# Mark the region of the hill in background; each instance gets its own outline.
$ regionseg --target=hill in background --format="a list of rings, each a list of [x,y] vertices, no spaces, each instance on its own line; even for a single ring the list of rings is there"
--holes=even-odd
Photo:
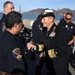
[[[62,8],[64,9],[57,10],[51,9],[53,10],[55,14],[63,14],[67,12],[73,12],[71,13],[75,14],[75,10],[73,10],[66,8]],[[42,8],[37,8],[39,9],[34,9],[23,13],[35,14],[40,14],[40,13],[42,10]]]

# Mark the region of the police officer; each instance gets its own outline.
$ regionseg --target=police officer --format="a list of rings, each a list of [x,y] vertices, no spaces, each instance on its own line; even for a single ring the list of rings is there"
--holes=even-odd
[[[57,28],[56,31],[56,36],[55,41],[56,39],[56,45],[55,52],[54,52],[57,56],[54,61],[54,65],[55,69],[57,75],[71,75],[69,72],[68,68],[69,66],[69,62],[72,50],[71,46],[74,42],[75,38],[75,25],[71,22],[72,20],[72,16],[73,16],[71,12],[67,12],[65,15],[65,17],[63,21],[59,23]]]
[[[32,71],[30,71],[34,73],[34,75],[40,75],[44,74],[45,75],[45,72],[43,73],[42,74],[43,70],[41,70],[45,68],[43,68],[44,62],[44,57],[40,57],[41,54],[42,56],[43,52],[35,52],[32,48],[29,52],[29,58],[32,65],[32,66],[29,66],[29,68],[33,66],[33,67]],[[35,44],[39,43],[37,44],[42,43],[43,43],[43,30],[45,30],[42,25],[41,20],[41,16],[40,14],[34,22],[33,21],[32,30],[32,38],[30,42],[34,43]],[[40,36],[40,37],[39,38],[39,36]]]
[[[23,48],[20,42],[19,41],[19,40],[16,35],[17,34],[19,33],[22,28],[22,24],[23,26],[22,21],[22,17],[20,13],[13,11],[9,13],[8,12],[5,22],[6,28],[7,29],[3,32],[2,33],[0,36],[0,72],[2,75],[6,75],[10,74],[15,75],[26,75],[25,63],[23,62],[25,61],[23,57],[24,56],[23,52]],[[2,73],[6,73],[7,74],[2,74]]]
[[[32,26],[32,33],[33,37],[33,41],[35,44],[39,43],[37,44],[43,43],[44,39],[43,38],[43,32],[47,29],[45,28],[44,28],[41,22],[41,13],[34,22]],[[36,52],[36,62],[35,71],[35,75],[40,75],[44,74],[45,75],[46,74],[44,65],[45,57],[40,57],[40,55],[43,55],[43,52]],[[39,36],[40,36],[40,37],[39,38]],[[43,70],[42,71],[42,69],[43,69]],[[43,71],[44,71],[44,72],[43,73]]]
[[[47,75],[51,75],[49,74],[54,75],[55,75],[55,72],[52,59],[51,58],[53,57],[50,57],[50,51],[52,51],[54,49],[55,45],[55,36],[56,24],[54,22],[55,15],[54,15],[53,11],[48,9],[44,9],[41,14],[41,19],[42,17],[41,21],[43,26],[44,27],[48,28],[44,31],[43,32],[43,36],[42,34],[43,39],[42,37],[43,42],[39,44],[36,44],[36,46],[31,45],[33,44],[28,44],[28,49],[33,48],[35,48],[33,49],[39,52],[43,51],[44,50],[45,50],[46,60],[45,58],[46,67]],[[55,57],[56,57],[56,55],[52,56]],[[39,36],[38,35],[38,37],[39,37]]]
[[[10,1],[6,1],[3,6],[4,10],[4,11],[3,15],[0,21],[0,33],[5,30],[5,23],[6,15],[10,12],[14,10],[14,6],[12,2]]]

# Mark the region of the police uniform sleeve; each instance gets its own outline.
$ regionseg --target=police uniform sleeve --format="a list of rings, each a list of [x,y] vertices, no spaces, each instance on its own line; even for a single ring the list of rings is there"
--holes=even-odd
[[[36,23],[36,20],[35,20],[32,26],[32,35],[34,42],[35,43],[36,43],[39,36],[36,35],[38,35],[38,31],[35,30],[38,30]]]
[[[75,23],[74,25],[73,32],[73,36],[75,36]]]
[[[1,47],[1,44],[0,46],[0,71],[3,71],[3,55]]]

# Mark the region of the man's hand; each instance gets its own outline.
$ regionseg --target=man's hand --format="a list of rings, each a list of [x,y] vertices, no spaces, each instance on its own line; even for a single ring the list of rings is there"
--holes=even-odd
[[[33,49],[36,47],[36,46],[31,43],[27,43],[27,46],[28,50]]]
[[[68,45],[72,45],[74,42],[74,40],[72,40],[68,42]]]
[[[45,56],[44,53],[45,52],[41,52],[39,56],[41,58]]]

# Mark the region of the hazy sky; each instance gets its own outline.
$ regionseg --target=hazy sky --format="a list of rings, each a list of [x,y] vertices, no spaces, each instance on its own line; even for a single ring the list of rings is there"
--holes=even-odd
[[[60,8],[59,9],[65,8],[69,8],[73,10],[75,10],[75,0],[8,0],[11,1],[14,3],[15,9],[16,10],[18,11],[19,9],[20,4],[21,6],[21,10],[23,11],[27,11],[32,9],[41,8],[45,8],[56,9]],[[7,0],[0,0],[0,11],[3,11],[3,5],[5,1],[9,1]]]

